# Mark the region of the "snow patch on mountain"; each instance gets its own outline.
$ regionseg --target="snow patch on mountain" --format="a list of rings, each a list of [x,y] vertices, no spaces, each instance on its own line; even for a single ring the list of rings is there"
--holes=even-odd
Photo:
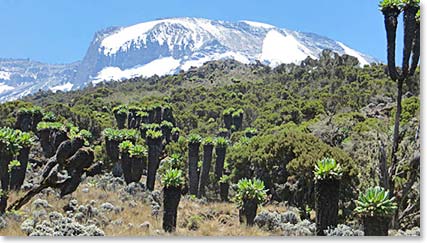
[[[244,20],[243,21],[239,21],[245,23],[251,26],[258,28],[263,28],[268,29],[275,28],[275,26],[269,24],[252,21]]]
[[[0,94],[10,90],[13,90],[14,88],[14,87],[6,85],[7,84],[1,83],[0,84]]]
[[[123,70],[117,67],[107,67],[101,70],[96,77],[91,83],[96,84],[106,80],[121,80],[134,77],[142,76],[149,77],[154,75],[158,75],[160,76],[174,73],[179,66],[180,62],[172,57],[166,57],[159,59],[155,60],[145,65],[141,66],[137,66],[133,68],[129,69]]]
[[[4,71],[0,71],[0,79],[3,80],[10,80],[11,73]]]
[[[300,44],[293,36],[289,34],[285,35],[280,33],[276,30],[270,30],[263,41],[262,52],[260,56],[260,60],[269,64],[274,67],[279,65],[283,63],[287,64],[290,63],[297,63],[305,59],[309,56],[313,58],[316,58],[309,49]]]
[[[72,90],[72,89],[74,85],[72,83],[68,82],[66,83],[52,87],[48,88],[53,92],[62,91],[64,92]]]
[[[337,44],[343,48],[345,53],[348,55],[356,57],[359,60],[360,66],[369,65],[368,61],[363,57],[361,53],[350,48],[342,43],[338,41],[337,40]]]

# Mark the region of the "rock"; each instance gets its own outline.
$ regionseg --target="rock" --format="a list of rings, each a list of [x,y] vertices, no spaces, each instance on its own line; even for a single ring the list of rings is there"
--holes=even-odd
[[[351,227],[347,225],[342,224],[338,224],[336,228],[326,230],[325,232],[326,236],[363,236],[364,234],[364,232],[362,230],[358,229],[354,229]]]
[[[7,227],[7,221],[2,217],[0,217],[0,229],[3,229]]]
[[[115,209],[114,205],[110,204],[112,203],[107,202],[102,204],[101,205],[100,207],[102,211],[105,211],[110,212],[114,210]]]
[[[84,193],[89,193],[89,188],[83,188],[82,191]]]
[[[42,209],[34,211],[32,213],[33,218],[38,220],[39,219],[43,218],[47,215],[47,211],[45,209]]]
[[[43,208],[44,209],[50,208],[50,207],[49,203],[45,200],[41,199],[37,199],[33,201],[32,206],[35,209]]]
[[[33,232],[35,224],[35,221],[31,219],[27,219],[21,224],[20,228],[22,231],[28,235],[30,235],[32,231]]]
[[[142,223],[142,225],[141,223],[139,227],[142,229],[147,230],[149,229],[151,225],[150,222],[146,221]]]

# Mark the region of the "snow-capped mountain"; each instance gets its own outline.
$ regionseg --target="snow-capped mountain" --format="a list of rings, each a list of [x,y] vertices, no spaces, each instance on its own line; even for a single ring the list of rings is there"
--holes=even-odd
[[[27,67],[22,61],[16,61],[22,68],[15,68],[12,61],[0,61],[0,101],[17,98],[40,89],[61,90],[66,90],[79,88],[91,82],[95,84],[103,81],[118,80],[139,76],[146,76],[172,74],[182,70],[187,70],[191,67],[197,67],[208,61],[223,59],[234,59],[243,63],[249,63],[257,61],[274,67],[282,63],[298,63],[307,57],[318,58],[323,49],[328,49],[341,54],[347,54],[356,57],[362,66],[377,60],[350,48],[342,43],[316,34],[299,32],[277,27],[263,23],[248,21],[231,22],[211,20],[198,18],[168,18],[138,24],[126,27],[112,27],[96,33],[82,61],[67,65],[48,65],[27,61]],[[19,78],[23,76],[29,77],[23,81]]]
[[[25,59],[0,59],[0,102],[17,99],[40,90],[65,91],[71,90],[73,88],[77,88],[71,81],[75,76],[78,65],[79,67],[79,62],[68,64],[58,64],[54,65],[42,63]]]

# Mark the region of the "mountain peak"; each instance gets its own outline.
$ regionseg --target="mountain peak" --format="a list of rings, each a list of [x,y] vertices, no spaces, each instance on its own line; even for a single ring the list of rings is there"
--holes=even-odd
[[[319,58],[323,50],[331,50],[341,55],[346,54],[356,57],[361,66],[377,61],[373,58],[354,50],[340,42],[316,34],[300,32],[274,26],[270,24],[248,20],[244,20],[236,22],[187,17],[158,19],[123,27],[112,27],[96,32],[85,56],[81,62],[65,65],[52,65],[39,63],[31,61],[24,62],[5,59],[0,60],[0,101],[15,99],[42,89],[49,89],[53,91],[76,89],[83,87],[89,83],[97,83],[112,80],[118,80],[141,76],[163,75],[171,74],[194,67],[198,67],[209,61],[225,59],[233,59],[245,64],[259,62],[274,67],[283,63],[299,63],[309,57],[315,59]]]

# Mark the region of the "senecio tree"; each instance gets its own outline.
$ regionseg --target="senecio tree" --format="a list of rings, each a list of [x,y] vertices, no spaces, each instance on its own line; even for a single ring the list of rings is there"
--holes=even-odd
[[[339,191],[340,181],[342,174],[342,170],[340,166],[334,159],[330,158],[326,158],[317,162],[314,172],[315,178],[315,200],[316,222],[316,235],[321,236],[325,235],[324,231],[328,229],[328,227],[336,227],[338,222],[338,213]]]
[[[126,106],[124,105],[119,105],[121,106],[114,107],[112,111],[113,111],[114,116],[116,120],[118,130],[119,129],[124,129],[125,127],[128,114],[128,110]]]
[[[258,179],[248,179],[244,178],[239,181],[237,185],[237,193],[234,200],[237,204],[239,209],[239,220],[241,223],[246,222],[246,226],[251,226],[254,224],[254,220],[256,216],[258,205],[262,204],[266,200],[267,196],[266,192],[269,191],[265,189],[264,182]]]
[[[161,131],[149,130],[146,133],[146,142],[148,146],[148,168],[147,179],[146,183],[147,187],[150,191],[154,190],[156,174],[157,174],[157,170],[159,166],[161,153],[162,153],[162,136],[163,136]]]
[[[218,137],[215,141],[216,165],[215,163],[215,173],[216,181],[219,182],[223,174],[224,167],[226,154],[228,143],[227,139],[226,139],[222,137]]]
[[[365,192],[360,194],[358,199],[356,202],[357,207],[355,208],[355,212],[361,216],[363,221],[364,231],[364,236],[388,236],[388,231],[390,218],[394,213],[397,207],[394,201],[395,197],[389,198],[389,191],[387,191],[383,188],[379,187],[375,187],[373,188],[368,188]]]
[[[199,183],[197,197],[200,198],[205,195],[205,188],[208,182],[210,167],[211,167],[213,150],[214,144],[214,140],[212,137],[208,137],[203,140],[202,145],[203,143],[203,161],[201,170]]]
[[[420,4],[419,0],[384,0],[380,2],[380,9],[384,16],[384,20],[387,37],[387,56],[388,72],[391,79],[397,83],[397,89],[398,89],[396,102],[397,104],[394,124],[393,139],[391,155],[391,161],[389,170],[381,173],[387,173],[382,176],[383,180],[381,184],[392,193],[396,194],[394,178],[396,177],[398,164],[397,152],[400,139],[399,134],[400,119],[402,107],[401,102],[402,102],[403,84],[408,78],[414,74],[419,62],[420,52]],[[396,37],[396,32],[398,24],[398,17],[403,11],[404,31],[404,36],[402,66],[400,71],[397,69],[395,61]],[[398,215],[395,215],[392,225],[397,226]]]
[[[42,121],[43,117],[43,112],[41,108],[39,107],[34,107],[30,108],[23,108],[19,109],[17,113],[17,117],[15,125],[15,128],[25,132],[31,131],[36,132],[37,124]]]
[[[190,134],[188,138],[188,152],[189,184],[189,190],[190,194],[194,195],[198,195],[197,194],[199,183],[199,176],[197,171],[198,167],[199,157],[199,151],[202,140],[201,136],[197,134]]]
[[[147,150],[141,145],[136,144],[136,145],[129,141],[125,141],[120,143],[119,147],[121,155],[121,164],[125,181],[128,185],[132,182],[139,182],[141,178],[146,165],[146,158]]]
[[[181,196],[181,189],[184,183],[184,180],[182,175],[182,171],[177,169],[171,169],[166,171],[162,179],[163,189],[163,222],[162,226],[165,232],[174,232],[176,229],[177,211]]]

